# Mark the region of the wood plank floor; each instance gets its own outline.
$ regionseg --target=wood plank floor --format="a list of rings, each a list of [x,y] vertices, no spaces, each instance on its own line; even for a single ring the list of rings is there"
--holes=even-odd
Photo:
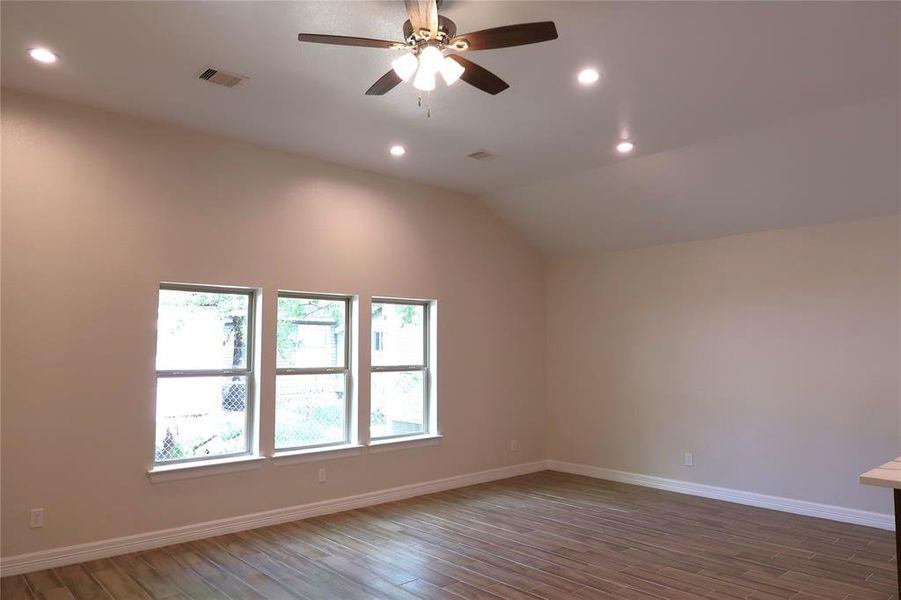
[[[325,598],[353,599],[448,598],[713,599],[782,600],[883,600],[895,597],[895,561],[892,533],[549,471],[313,519],[1,579],[2,600],[32,599],[187,598]]]

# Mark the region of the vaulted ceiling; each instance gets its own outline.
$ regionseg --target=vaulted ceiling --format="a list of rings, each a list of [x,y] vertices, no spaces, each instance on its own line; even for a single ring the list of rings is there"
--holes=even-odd
[[[403,2],[2,2],[2,82],[5,86],[125,112],[478,195],[550,254],[590,251],[714,235],[749,229],[884,213],[894,198],[866,201],[862,210],[829,209],[808,200],[814,189],[804,191],[782,219],[772,211],[762,216],[740,203],[729,203],[730,218],[708,214],[730,185],[729,170],[758,155],[788,159],[855,136],[854,117],[840,112],[853,105],[867,112],[865,130],[885,139],[805,163],[804,174],[851,159],[871,161],[867,152],[897,153],[897,138],[879,127],[896,126],[899,77],[899,7],[898,3],[740,2],[477,2],[446,0],[440,10],[464,31],[535,20],[555,20],[560,39],[538,45],[471,53],[469,57],[503,77],[512,88],[494,97],[461,83],[431,94],[432,118],[419,108],[413,86],[403,85],[381,98],[362,94],[388,68],[397,51],[299,44],[298,31],[397,39],[405,16]],[[733,151],[735,163],[717,163],[716,174],[699,162],[699,147],[726,161],[715,143],[770,132],[762,149]],[[840,137],[806,136],[803,118],[832,111],[845,115]],[[196,77],[208,66],[250,77],[235,89],[214,86]],[[25,48],[44,45],[62,57],[54,68],[40,68],[25,55]],[[780,124],[793,124],[792,154],[769,153],[767,143],[778,151]],[[601,71],[601,82],[591,87],[578,86],[574,75],[585,65]],[[619,157],[613,146],[624,135],[637,142],[635,153]],[[683,217],[666,225],[652,196]],[[490,161],[476,161],[466,156],[481,149],[498,155]],[[387,152],[395,142],[405,145],[408,153],[399,160]],[[682,171],[660,175],[661,161]],[[680,160],[672,163],[673,152],[691,148]]]

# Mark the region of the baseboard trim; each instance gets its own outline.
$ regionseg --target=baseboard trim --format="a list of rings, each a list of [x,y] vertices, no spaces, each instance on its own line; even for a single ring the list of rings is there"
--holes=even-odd
[[[548,460],[547,469],[567,473],[681,493],[796,514],[821,518],[893,531],[895,527],[893,515],[860,510],[733,489],[633,473],[581,464],[552,460]]]
[[[894,515],[865,511],[732,489],[555,460],[547,460],[509,466],[339,498],[139,534],[0,558],[0,577],[56,567],[251,529],[319,516],[512,477],[545,470],[551,470],[731,502],[768,509],[889,530],[894,530]]]
[[[210,537],[329,514],[507,478],[545,470],[547,462],[542,460],[455,476],[356,495],[194,524],[162,530],[0,558],[0,576],[7,576],[56,567]]]

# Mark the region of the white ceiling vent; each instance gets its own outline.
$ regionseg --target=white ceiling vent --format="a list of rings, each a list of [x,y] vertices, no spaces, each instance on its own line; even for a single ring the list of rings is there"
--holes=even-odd
[[[199,79],[208,81],[215,84],[230,87],[234,87],[245,81],[248,77],[225,72],[212,68],[208,68],[200,74]]]
[[[496,157],[496,155],[492,153],[485,150],[481,150],[468,155],[466,155],[470,158],[478,160],[490,160]]]

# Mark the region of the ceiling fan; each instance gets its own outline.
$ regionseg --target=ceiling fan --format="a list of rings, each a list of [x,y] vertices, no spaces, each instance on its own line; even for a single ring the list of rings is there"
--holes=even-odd
[[[299,33],[298,41],[326,44],[402,50],[409,51],[392,62],[392,68],[380,78],[366,91],[366,95],[384,95],[399,84],[413,79],[413,86],[422,91],[435,90],[437,74],[441,76],[449,86],[459,79],[494,96],[510,86],[491,72],[454,52],[478,51],[544,42],[558,37],[555,25],[550,21],[509,25],[460,35],[456,34],[456,23],[437,12],[440,0],[404,0],[409,19],[403,25],[403,41],[394,41],[322,34]],[[451,51],[447,56],[443,51]]]

